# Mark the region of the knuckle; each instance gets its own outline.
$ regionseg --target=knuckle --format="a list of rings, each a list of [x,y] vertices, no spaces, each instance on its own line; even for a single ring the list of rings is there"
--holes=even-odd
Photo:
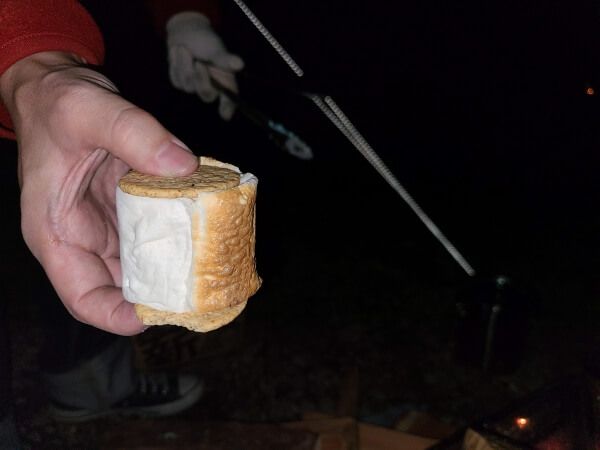
[[[63,86],[57,90],[52,102],[49,106],[49,118],[54,129],[62,129],[68,131],[79,124],[82,117],[85,117],[86,105],[88,104],[89,94],[87,86],[76,84],[68,86]]]
[[[85,323],[83,316],[75,309],[65,304],[65,306],[68,311],[73,318],[78,321],[81,322]]]
[[[117,113],[110,128],[111,140],[113,142],[120,147],[127,147],[138,136],[143,136],[145,126],[143,125],[153,120],[152,116],[139,108],[132,105],[121,110]]]
[[[57,114],[61,116],[68,116],[76,112],[80,109],[80,105],[85,102],[86,93],[84,86],[77,84],[70,84],[72,85],[56,87],[55,94],[51,105],[53,116]]]

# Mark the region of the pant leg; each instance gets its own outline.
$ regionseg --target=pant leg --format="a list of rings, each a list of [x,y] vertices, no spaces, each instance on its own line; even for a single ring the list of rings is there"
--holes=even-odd
[[[42,374],[51,401],[59,406],[92,411],[104,410],[132,394],[136,387],[136,373],[133,366],[131,341],[125,337],[114,341],[111,345],[89,359],[85,360],[68,370]]]
[[[19,450],[22,446],[18,436],[12,411],[13,405],[11,378],[11,352],[9,338],[6,300],[0,294],[0,450]]]
[[[48,395],[52,401],[67,406],[88,409],[103,408],[124,398],[135,389],[132,342],[130,338],[113,335],[77,321],[68,313],[41,269],[36,273],[35,302],[40,305],[40,317],[45,336],[40,363]]]
[[[71,370],[79,364],[92,358],[114,343],[119,337],[82,323],[73,318],[66,309],[53,288],[42,269],[38,265],[30,276],[34,285],[32,292],[34,297],[33,301],[40,309],[39,319],[43,332],[44,340],[40,355],[40,364],[43,372],[61,372]]]
[[[0,420],[6,417],[9,413],[12,404],[11,385],[10,344],[9,346],[8,326],[6,301],[0,294]]]

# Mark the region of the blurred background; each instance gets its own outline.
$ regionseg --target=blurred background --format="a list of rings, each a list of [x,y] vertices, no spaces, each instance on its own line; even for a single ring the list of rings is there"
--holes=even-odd
[[[240,113],[227,123],[219,118],[215,107],[169,86],[164,43],[153,31],[141,1],[117,2],[86,2],[104,32],[108,51],[105,69],[125,97],[149,111],[199,154],[230,162],[260,178],[257,206],[257,264],[264,283],[241,317],[230,326],[204,336],[164,327],[147,332],[138,341],[140,366],[183,367],[205,376],[208,395],[180,419],[273,423],[299,420],[306,411],[351,415],[361,421],[390,428],[407,411],[423,412],[459,431],[550,386],[583,376],[595,379],[599,339],[596,325],[600,312],[598,182],[600,156],[600,8],[593,0],[526,2],[448,2],[343,0],[290,2],[255,0],[247,4],[304,69],[306,76],[298,80],[232,1],[222,1],[218,30],[230,50],[242,56],[247,66],[239,77],[240,95],[246,102],[289,127],[311,146],[315,158],[305,162],[286,153]],[[36,321],[41,319],[27,279],[35,263],[20,238],[15,144],[5,141],[0,152],[4,198],[2,287],[12,310],[18,417],[34,448],[94,445],[112,425],[102,421],[79,426],[58,426],[45,417],[37,376],[36,353],[41,341]],[[298,94],[305,91],[329,94],[335,99],[405,187],[481,275],[477,282],[466,275],[397,195],[310,101]],[[150,351],[158,343],[180,342],[180,354],[160,357]],[[499,302],[505,307],[490,333],[490,307]],[[340,411],[348,383],[352,388],[352,406]],[[498,293],[497,276],[508,277],[511,288]]]

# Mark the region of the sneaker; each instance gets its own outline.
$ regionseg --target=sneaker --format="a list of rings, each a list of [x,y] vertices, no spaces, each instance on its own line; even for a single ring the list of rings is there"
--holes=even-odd
[[[173,415],[183,411],[195,404],[203,394],[203,384],[199,377],[193,375],[156,373],[148,374],[139,373],[137,382],[136,389],[131,395],[107,408],[99,410],[94,410],[75,408],[52,401],[49,406],[49,413],[56,420],[62,422],[83,422],[104,417],[113,416],[142,417],[161,417]]]

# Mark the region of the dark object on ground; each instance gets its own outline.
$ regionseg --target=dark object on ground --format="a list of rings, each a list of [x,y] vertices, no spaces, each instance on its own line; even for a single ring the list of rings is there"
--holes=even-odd
[[[507,373],[516,370],[522,362],[524,345],[527,339],[535,301],[532,295],[504,275],[495,277],[475,279],[459,292],[456,304],[459,321],[457,329],[457,347],[456,351],[459,361],[479,367],[486,371],[493,371],[499,373]]]

